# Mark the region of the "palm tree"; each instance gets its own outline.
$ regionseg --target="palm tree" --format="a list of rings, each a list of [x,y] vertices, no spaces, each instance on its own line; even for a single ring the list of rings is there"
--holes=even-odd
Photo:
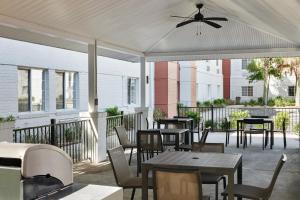
[[[250,83],[256,81],[263,81],[264,85],[263,89],[263,93],[264,105],[268,105],[267,104],[269,93],[269,85],[271,77],[279,78],[280,80],[281,76],[281,72],[277,66],[282,65],[282,61],[283,62],[281,58],[277,58],[267,57],[266,58],[254,59],[252,61],[247,67],[248,75],[247,79],[248,79]]]
[[[296,92],[295,99],[296,106],[300,106],[300,57],[294,57],[292,58],[283,58],[283,63],[278,67],[280,68],[282,72],[289,72],[291,75],[294,74],[296,79],[295,88],[296,88],[295,94]]]

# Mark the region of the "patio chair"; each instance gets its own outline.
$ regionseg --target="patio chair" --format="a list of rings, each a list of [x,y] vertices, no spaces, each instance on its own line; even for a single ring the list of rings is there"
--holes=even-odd
[[[264,127],[264,119],[262,118],[257,118],[255,119],[244,119],[244,123],[249,125],[258,124],[262,124],[263,127],[261,129],[257,128],[252,128],[248,126],[248,129],[247,126],[246,126],[243,132],[244,134],[244,139],[243,148],[247,147],[247,142],[248,144],[247,137],[248,133],[250,136],[250,145],[252,142],[252,135],[256,135],[261,134],[262,136],[262,147],[264,151],[265,145],[265,133],[266,129]]]
[[[186,127],[185,128],[185,123],[183,123],[179,121],[175,118],[174,120],[170,121],[170,120],[167,122],[159,122],[160,124],[164,124],[164,128],[167,129],[185,129]],[[163,137],[163,145],[166,146],[175,146],[175,136],[165,135],[161,136]]]
[[[227,148],[227,146],[228,146],[230,138],[230,133],[238,131],[236,129],[232,129],[230,120],[226,117],[225,119],[224,117],[224,121],[225,125],[224,123],[225,127],[224,125],[226,136],[225,144]]]
[[[285,150],[287,145],[286,138],[286,119],[284,118],[281,126],[282,130],[275,130],[272,132],[277,133],[275,132],[280,133],[284,134],[283,135],[283,140],[284,148]],[[266,138],[268,138],[270,131],[271,130],[266,130]]]
[[[127,135],[126,130],[124,126],[116,126],[118,127],[114,127],[118,137],[120,145],[122,146],[125,151],[127,148],[131,149],[129,161],[129,165],[131,164],[131,160],[134,147],[135,148],[137,148],[137,145],[130,142]]]
[[[115,179],[118,186],[123,188],[124,189],[130,189],[132,188],[131,200],[135,199],[134,198],[136,188],[142,188],[142,179],[141,177],[137,177],[132,174],[128,164],[126,158],[123,148],[120,146],[113,149],[107,150],[108,156],[111,163]],[[149,188],[152,188],[152,179],[149,179],[149,183],[148,184]]]
[[[202,183],[205,184],[214,184],[215,186],[215,199],[218,199],[219,191],[219,183],[222,179],[223,182],[223,186],[224,190],[226,189],[226,177],[222,175],[222,176],[209,173],[202,173]],[[194,142],[192,151],[195,152],[209,152],[220,153],[224,153],[224,143],[206,143],[202,144],[200,143],[195,143]]]
[[[162,140],[162,136],[160,130],[138,130],[137,133],[137,162],[138,160],[137,167],[137,176],[141,170],[141,162],[149,159],[153,157],[159,153],[162,153],[164,150],[164,148]]]
[[[206,141],[209,131],[209,130],[212,128],[209,127],[205,128],[202,132],[202,134],[199,142],[197,143],[202,144],[206,143]],[[181,144],[180,146],[179,144],[179,149],[182,150],[187,151],[191,151],[192,149],[192,145],[185,144]]]
[[[202,191],[201,173],[198,171],[194,171],[182,170],[166,168],[157,168],[153,170],[153,184],[154,200],[180,200],[184,199],[193,200],[210,200],[209,196],[203,196]]]
[[[196,133],[198,136],[198,141],[200,141],[200,134],[202,130],[203,132],[204,125],[203,118],[200,118],[198,122],[197,123],[195,119],[194,121],[193,134]],[[189,118],[191,117],[181,116],[174,116],[174,118]]]
[[[233,192],[235,197],[251,199],[258,200],[268,200],[270,197],[272,193],[275,183],[280,172],[283,166],[287,159],[286,155],[284,154],[283,154],[278,162],[278,163],[275,169],[273,176],[269,185],[267,188],[262,188],[254,186],[238,184],[235,184],[233,188]],[[222,194],[224,200],[226,200],[226,198],[228,194],[227,187],[224,192]]]

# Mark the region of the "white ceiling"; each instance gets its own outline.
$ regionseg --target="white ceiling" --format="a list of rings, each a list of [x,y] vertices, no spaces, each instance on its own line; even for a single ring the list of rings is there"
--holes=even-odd
[[[296,0],[210,0],[203,1],[190,0],[0,0],[0,36],[63,48],[79,51],[86,52],[86,44],[97,40],[100,47],[100,54],[130,61],[136,61],[136,56],[146,56],[148,60],[164,60],[169,59],[173,60],[202,59],[245,57],[252,57],[271,55],[285,55],[289,56],[300,55],[300,2]],[[204,24],[199,25],[195,23],[176,29],[175,25],[183,20],[171,18],[170,15],[190,16],[196,11],[195,4],[200,2],[204,3],[203,12],[206,17],[212,16],[227,17],[229,21],[220,23],[224,28],[216,29]],[[196,35],[198,25],[202,35]],[[116,49],[117,53],[112,51]]]

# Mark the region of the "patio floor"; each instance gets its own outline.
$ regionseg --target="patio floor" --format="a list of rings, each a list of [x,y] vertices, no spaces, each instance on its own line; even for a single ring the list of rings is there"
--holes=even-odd
[[[226,153],[243,153],[243,183],[257,186],[266,187],[270,181],[276,164],[282,153],[286,153],[288,158],[287,162],[283,168],[277,180],[271,198],[273,200],[298,200],[300,195],[300,157],[298,136],[292,135],[287,135],[287,149],[283,150],[283,144],[281,135],[275,135],[275,145],[272,150],[268,148],[263,151],[261,147],[262,142],[262,138],[258,136],[253,138],[252,145],[248,145],[246,149],[241,148],[237,149],[235,146],[236,139],[235,134],[232,134],[230,138],[230,145],[225,149]],[[91,164],[87,162],[84,162],[74,165],[74,180],[75,182],[115,186],[116,185],[112,170],[108,161],[97,164]],[[225,142],[225,133],[210,133],[206,142]],[[210,195],[211,199],[214,199],[214,185],[203,185],[203,190],[205,195]],[[128,190],[124,190],[124,199],[130,199],[131,191],[129,188]],[[139,188],[136,192],[135,199],[141,199],[141,191]],[[133,173],[135,173],[136,157],[134,154],[132,167]],[[221,183],[219,191],[222,191],[222,185]],[[152,196],[152,192],[149,192],[149,197]]]

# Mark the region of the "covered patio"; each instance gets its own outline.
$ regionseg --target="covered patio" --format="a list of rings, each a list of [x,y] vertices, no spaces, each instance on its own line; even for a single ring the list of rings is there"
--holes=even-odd
[[[76,164],[74,171],[74,178],[77,182],[92,184],[115,185],[112,172],[107,161],[107,132],[106,113],[99,111],[99,96],[106,95],[96,89],[99,82],[97,70],[102,67],[97,64],[98,55],[127,61],[140,63],[140,107],[135,110],[140,114],[141,129],[146,129],[146,118],[151,125],[153,121],[153,114],[146,100],[147,90],[146,63],[160,61],[187,61],[216,59],[274,57],[291,57],[300,55],[300,15],[298,11],[300,7],[300,3],[296,1],[266,0],[241,1],[231,0],[220,1],[216,0],[151,0],[127,0],[73,1],[69,0],[43,1],[25,0],[21,1],[1,0],[0,5],[0,36],[7,38],[80,52],[88,53],[88,102],[89,112],[85,118],[91,119],[95,153],[90,159],[95,164],[85,163]],[[245,182],[257,186],[266,186],[269,181],[274,170],[274,166],[283,152],[287,153],[288,162],[279,177],[271,199],[298,199],[299,191],[297,187],[300,183],[300,163],[298,138],[288,138],[290,145],[285,151],[279,144],[273,149],[262,151],[260,147],[249,147],[245,150],[236,148],[233,142],[225,149],[225,153],[234,154],[238,153],[243,155],[243,174]],[[217,29],[199,22],[176,28],[177,24],[187,19],[169,17],[173,15],[192,17],[198,12],[195,5],[203,2],[202,14],[206,17],[226,17],[228,21],[217,22],[223,27]],[[224,143],[224,134],[218,133],[211,133],[208,137],[208,142],[219,142]],[[205,195],[213,194],[212,188],[204,186]],[[124,199],[129,199],[130,194],[124,191]],[[275,136],[275,144],[281,143]],[[141,195],[139,190],[136,198],[140,199]],[[228,198],[233,200],[233,195]],[[133,162],[137,161],[133,156]]]

